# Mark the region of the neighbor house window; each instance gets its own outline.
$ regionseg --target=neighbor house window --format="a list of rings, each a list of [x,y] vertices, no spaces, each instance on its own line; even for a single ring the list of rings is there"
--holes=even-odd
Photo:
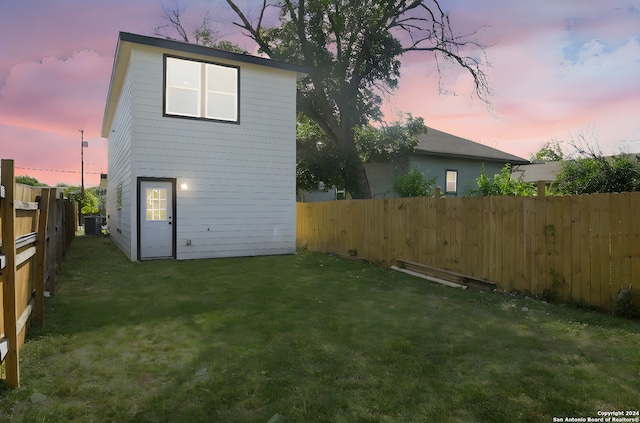
[[[195,61],[165,56],[165,115],[190,117],[235,122],[239,122],[238,109],[238,80],[239,69],[235,67]]]
[[[447,170],[446,173],[445,177],[446,185],[446,193],[456,193],[457,191],[457,180],[458,172],[455,170]]]

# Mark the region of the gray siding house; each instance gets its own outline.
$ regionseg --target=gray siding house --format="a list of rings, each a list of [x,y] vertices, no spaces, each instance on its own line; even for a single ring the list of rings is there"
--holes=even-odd
[[[102,127],[102,136],[108,139],[108,165],[107,218],[112,239],[132,261],[150,259],[189,259],[295,253],[295,157],[296,83],[305,70],[297,66],[253,56],[233,53],[191,44],[120,32]]]
[[[514,165],[530,163],[528,160],[476,142],[434,129],[429,127],[427,133],[420,136],[418,144],[412,153],[405,157],[401,158],[394,163],[378,163],[366,165],[367,173],[373,198],[392,198],[397,196],[393,189],[394,180],[414,167],[423,172],[428,171],[427,178],[437,177],[436,186],[440,186],[442,194],[446,196],[459,196],[466,195],[471,190],[477,188],[476,178],[481,174],[483,164],[486,174],[491,178],[501,170],[507,162]]]

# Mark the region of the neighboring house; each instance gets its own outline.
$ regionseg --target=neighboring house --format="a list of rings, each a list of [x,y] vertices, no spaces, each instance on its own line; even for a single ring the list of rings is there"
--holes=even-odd
[[[367,173],[373,198],[392,198],[397,196],[393,189],[394,181],[414,167],[423,172],[428,171],[427,178],[437,177],[436,186],[441,186],[441,191],[444,196],[459,196],[468,194],[470,190],[477,189],[477,178],[481,174],[483,165],[487,175],[491,178],[496,174],[508,163],[514,165],[527,164],[528,160],[476,142],[434,129],[429,127],[427,132],[419,137],[419,141],[413,152],[407,156],[399,159],[394,163],[378,163],[366,165]]]
[[[296,82],[305,72],[301,67],[253,56],[233,53],[191,44],[120,32],[102,127],[102,136],[108,138],[109,158],[107,201],[107,216],[111,238],[131,260],[176,258],[186,259],[295,253],[295,188]]]

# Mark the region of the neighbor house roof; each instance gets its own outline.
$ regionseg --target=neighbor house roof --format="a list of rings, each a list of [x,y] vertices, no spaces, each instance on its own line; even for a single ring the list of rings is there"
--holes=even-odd
[[[213,58],[247,63],[296,72],[299,79],[306,74],[305,68],[301,66],[251,55],[232,52],[174,40],[144,36],[120,31],[118,40],[103,121],[102,132],[102,137],[108,137],[113,117],[128,65],[132,46],[137,45],[160,48],[167,51],[180,52],[186,54],[207,56]]]
[[[460,137],[428,127],[427,133],[420,135],[418,145],[414,148],[414,153],[422,155],[454,157],[462,158],[477,159],[488,161],[493,161],[508,162],[512,164],[525,164],[530,162],[528,160],[485,145]]]
[[[539,181],[550,182],[554,181],[561,169],[559,161],[552,161],[554,162],[535,163],[520,165],[513,168],[512,176],[517,177],[522,177],[523,182],[535,182]]]

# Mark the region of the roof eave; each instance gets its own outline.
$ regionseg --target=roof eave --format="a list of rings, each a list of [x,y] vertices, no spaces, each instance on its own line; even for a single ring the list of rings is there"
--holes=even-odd
[[[518,165],[531,163],[528,160],[516,157],[488,157],[473,155],[458,154],[441,152],[434,152],[426,150],[415,149],[413,153],[418,155],[431,156],[451,158],[458,158],[462,159],[475,160],[497,162],[516,164]]]
[[[222,59],[231,60],[287,70],[306,75],[307,71],[304,67],[297,65],[248,54],[237,53],[185,42],[146,36],[124,32],[120,32],[119,37],[120,40],[138,44],[161,48],[214,57]]]

